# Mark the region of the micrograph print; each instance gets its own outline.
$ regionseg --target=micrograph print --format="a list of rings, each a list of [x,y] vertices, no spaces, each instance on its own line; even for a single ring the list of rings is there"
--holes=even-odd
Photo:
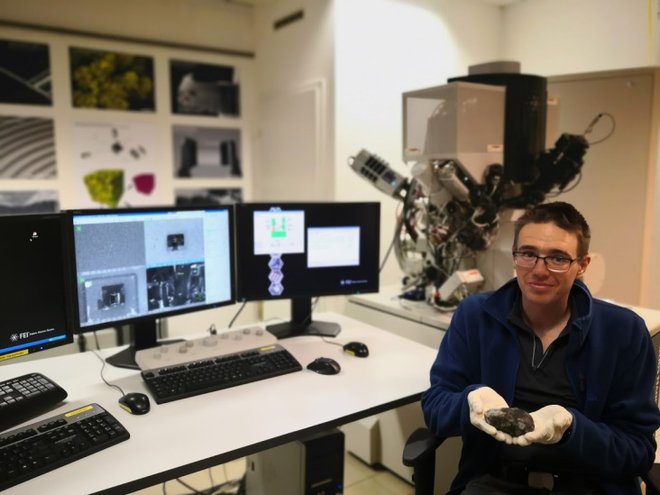
[[[239,129],[233,129],[187,126],[173,126],[174,160],[174,176],[178,178],[242,178],[241,159],[241,134]]]
[[[209,189],[175,189],[175,202],[176,206],[209,206],[207,207],[240,203],[243,201],[242,190],[239,188],[213,188]]]
[[[0,103],[15,104],[52,105],[51,71],[48,45],[2,39],[0,43],[0,89]]]
[[[122,53],[71,47],[69,51],[73,106],[79,108],[105,109],[135,111],[155,111],[154,86],[154,63],[151,57]]]
[[[157,181],[158,164],[156,160],[156,131],[154,125],[141,123],[98,123],[78,122],[74,128],[76,163],[76,168],[79,179],[80,200],[79,207],[128,207],[136,205],[147,205],[157,203]]]
[[[41,190],[37,191],[0,191],[0,215],[19,214],[52,213],[57,213],[60,209],[58,195],[57,191],[51,190]]]
[[[240,113],[240,91],[235,68],[231,66],[204,64],[173,60],[170,64],[171,98],[172,113],[179,114],[238,117]]]
[[[7,179],[53,179],[57,176],[55,147],[54,124],[53,119],[33,117],[0,116],[0,178]]]

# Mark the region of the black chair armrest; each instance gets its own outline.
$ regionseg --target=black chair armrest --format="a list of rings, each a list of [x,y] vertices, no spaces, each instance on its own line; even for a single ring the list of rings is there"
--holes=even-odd
[[[403,464],[413,468],[413,479],[416,495],[433,495],[435,479],[435,454],[437,447],[441,444],[443,440],[432,435],[428,429],[424,428],[419,428],[412,433],[408,438],[404,447],[403,456]]]
[[[660,464],[655,463],[652,467],[648,473],[644,476],[642,478],[646,486],[646,495],[660,495]]]
[[[408,438],[404,447],[403,456],[403,464],[407,466],[414,467],[425,460],[430,455],[435,455],[435,451],[442,442],[442,440],[436,437],[426,428],[417,428]]]

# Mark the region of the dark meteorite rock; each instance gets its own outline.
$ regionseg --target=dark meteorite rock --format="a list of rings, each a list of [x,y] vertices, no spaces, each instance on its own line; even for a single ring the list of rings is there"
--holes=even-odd
[[[513,438],[529,432],[534,430],[534,421],[530,414],[519,408],[512,407],[510,408],[490,409],[485,412],[485,421],[489,424],[493,426],[498,430],[510,434]]]

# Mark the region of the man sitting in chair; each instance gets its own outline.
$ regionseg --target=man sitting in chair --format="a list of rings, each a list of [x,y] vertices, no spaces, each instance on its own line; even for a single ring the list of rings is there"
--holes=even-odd
[[[590,228],[584,218],[570,203],[556,202],[534,206],[515,222],[513,256],[516,277],[495,291],[471,296],[458,306],[431,370],[431,386],[421,398],[425,419],[430,431],[438,437],[463,436],[463,449],[458,474],[453,482],[451,493],[475,494],[601,494],[624,495],[641,493],[638,476],[648,472],[654,461],[656,446],[653,434],[660,425],[660,412],[653,396],[657,363],[648,330],[642,319],[630,310],[594,298],[579,279],[589,265]],[[509,408],[518,413],[511,422],[510,412]],[[624,253],[619,262],[626,263]]]

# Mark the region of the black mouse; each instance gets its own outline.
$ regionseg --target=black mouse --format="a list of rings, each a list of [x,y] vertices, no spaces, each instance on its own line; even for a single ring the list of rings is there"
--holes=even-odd
[[[150,409],[150,402],[147,394],[134,392],[133,393],[129,393],[121,397],[118,402],[120,407],[132,414],[139,415],[148,413]]]
[[[355,341],[353,341],[344,345],[343,348],[344,352],[359,357],[365,357],[369,356],[369,351],[367,346],[363,343]]]
[[[327,375],[333,375],[339,373],[341,369],[339,363],[334,360],[330,358],[324,357],[319,357],[307,365],[307,368],[317,373]]]

